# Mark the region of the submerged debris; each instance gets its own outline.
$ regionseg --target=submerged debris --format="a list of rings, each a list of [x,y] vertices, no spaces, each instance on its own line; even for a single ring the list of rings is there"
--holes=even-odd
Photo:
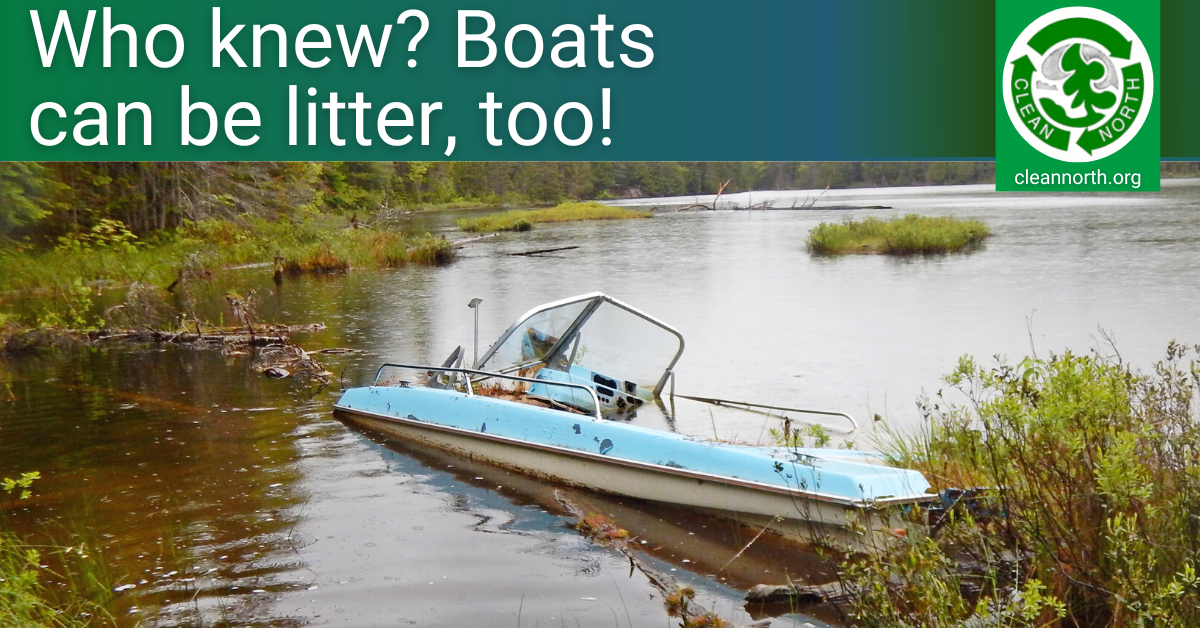
[[[620,552],[630,561],[631,576],[634,568],[642,572],[650,582],[664,597],[664,604],[669,615],[681,619],[681,628],[729,628],[730,624],[712,612],[705,609],[694,601],[695,591],[690,587],[678,585],[673,577],[654,568],[632,550],[628,545],[629,533],[601,514],[587,513],[576,504],[567,499],[560,491],[555,491],[555,498],[568,514],[579,519],[576,528],[590,540]],[[756,622],[755,627],[762,628],[770,623]]]
[[[254,366],[255,370],[269,377],[276,378],[285,378],[292,375],[306,379],[318,380],[322,383],[329,383],[333,374],[327,370],[300,347],[290,344],[265,346],[258,351]]]
[[[811,605],[844,601],[846,598],[841,588],[834,585],[772,585],[760,584],[752,588],[747,594],[745,599],[749,602],[762,603],[769,603],[788,602],[799,605]]]
[[[256,327],[241,327],[225,328],[194,322],[192,328],[169,331],[150,329],[100,329],[96,330],[42,329],[16,331],[0,347],[0,353],[22,353],[48,349],[66,348],[75,345],[97,345],[114,342],[171,344],[206,350],[218,350],[229,355],[239,355],[254,352],[253,368],[268,377],[275,378],[297,377],[325,384],[333,383],[332,373],[327,370],[307,352],[291,342],[289,335],[295,332],[311,332],[325,329],[324,324],[296,325],[260,325]],[[352,352],[335,348],[312,352],[333,354]]]
[[[602,514],[592,513],[580,519],[576,526],[577,530],[593,541],[603,543],[620,539],[626,539],[629,535],[628,531],[619,527],[613,522]]]

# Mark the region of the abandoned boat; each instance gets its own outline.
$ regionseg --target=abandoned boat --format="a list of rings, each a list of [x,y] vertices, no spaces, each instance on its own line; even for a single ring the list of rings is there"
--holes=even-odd
[[[683,336],[670,325],[598,291],[538,306],[519,318],[469,369],[464,366],[461,346],[442,366],[383,364],[370,386],[347,389],[334,407],[341,417],[373,431],[412,440],[533,475],[609,493],[685,506],[718,514],[761,515],[768,518],[843,526],[874,517],[886,507],[929,501],[928,483],[919,472],[887,466],[874,454],[846,450],[738,445],[635,425],[619,420],[647,404],[658,404],[684,348]],[[636,352],[591,341],[606,331],[636,338]]]

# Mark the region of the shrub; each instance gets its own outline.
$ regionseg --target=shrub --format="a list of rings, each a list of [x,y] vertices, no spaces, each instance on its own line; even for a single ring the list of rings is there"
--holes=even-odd
[[[1066,354],[985,368],[966,357],[945,381],[965,395],[966,403],[950,403],[942,392],[922,405],[930,430],[922,435],[894,440],[887,447],[896,464],[922,470],[940,489],[951,485],[992,487],[978,522],[967,512],[952,512],[949,522],[930,536],[917,532],[886,548],[881,558],[852,558],[842,565],[850,591],[859,593],[854,612],[867,626],[960,625],[974,614],[977,625],[1022,626],[1200,626],[1200,582],[1195,569],[1200,560],[1200,423],[1196,411],[1200,369],[1194,348],[1172,343],[1150,374],[1138,372],[1116,357]]]

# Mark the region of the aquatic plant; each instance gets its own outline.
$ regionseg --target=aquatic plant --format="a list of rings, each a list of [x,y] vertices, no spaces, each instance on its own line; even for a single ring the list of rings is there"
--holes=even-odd
[[[827,446],[831,442],[832,436],[828,429],[819,424],[811,424],[801,427],[791,427],[790,420],[780,429],[772,428],[767,431],[773,443],[780,446],[791,448],[819,448]]]
[[[608,518],[600,514],[593,513],[581,518],[576,526],[578,531],[591,540],[603,544],[622,539],[628,538],[629,534],[627,530],[621,528]]]
[[[5,477],[0,483],[0,489],[10,496],[16,493],[16,498],[21,500],[28,499],[31,495],[30,488],[34,482],[40,479],[40,473],[36,471],[31,472],[26,472],[16,479]]]
[[[953,394],[941,391],[921,404],[928,430],[883,444],[894,463],[923,471],[936,487],[989,487],[978,496],[953,504],[943,513],[931,512],[931,527],[915,524],[870,556],[854,555],[842,562],[840,573],[850,597],[849,611],[864,626],[960,625],[1017,626],[1200,626],[1200,427],[1197,390],[1200,386],[1199,348],[1172,343],[1150,373],[1139,372],[1116,356],[1064,354],[984,367],[965,357],[945,380],[965,401],[951,401]]]
[[[730,625],[728,621],[711,612],[706,612],[695,615],[691,615],[685,618],[681,625],[684,628],[728,628]]]
[[[847,220],[841,223],[822,223],[810,231],[806,245],[811,253],[826,255],[852,253],[878,253],[894,255],[933,254],[959,251],[978,244],[992,234],[982,222],[951,217],[930,217],[912,214],[888,219],[869,217],[861,221]]]
[[[687,586],[676,587],[673,591],[667,592],[664,598],[664,605],[670,617],[687,617],[689,605],[695,596],[695,590],[691,587]]]
[[[540,223],[641,218],[651,217],[652,213],[618,207],[614,207],[595,202],[570,202],[550,208],[527,210],[512,210],[470,219],[461,219],[455,222],[463,231],[483,233],[501,231],[528,231],[536,224]]]
[[[88,573],[78,567],[96,564],[86,547],[50,548],[57,562],[65,566],[63,572],[67,574],[68,586],[60,590],[52,589],[44,580],[44,576],[61,576],[43,564],[43,548],[30,545],[9,532],[0,530],[0,626],[16,628],[74,628],[115,626],[115,622],[104,606],[93,598],[90,591],[93,587],[83,585],[70,576],[79,573]],[[0,483],[5,499],[0,501],[0,515],[6,515],[8,507],[7,500],[24,500],[30,497],[32,484],[41,478],[37,472],[28,472],[15,479],[5,478]],[[104,594],[108,595],[107,587],[101,584]]]

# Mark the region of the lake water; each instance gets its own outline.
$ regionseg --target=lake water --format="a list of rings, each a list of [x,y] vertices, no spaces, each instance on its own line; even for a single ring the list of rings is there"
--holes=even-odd
[[[363,352],[319,358],[349,386],[364,384],[382,361],[440,362],[459,344],[470,350],[473,317],[467,301],[482,297],[480,341],[486,346],[517,316],[541,302],[601,290],[675,325],[688,341],[675,381],[678,393],[849,412],[866,426],[849,438],[870,449],[874,414],[900,429],[918,429],[917,396],[935,391],[961,355],[1020,357],[1068,350],[1111,352],[1106,335],[1126,360],[1148,368],[1171,339],[1200,342],[1200,185],[1167,181],[1161,193],[1134,195],[1000,195],[983,186],[830,191],[820,196],[820,205],[887,205],[885,210],[660,212],[653,219],[557,225],[470,242],[451,266],[292,279],[276,289],[266,268],[242,270],[210,292],[254,290],[260,319],[292,323],[324,322],[328,330],[294,337],[307,350],[339,346]],[[469,625],[670,626],[660,595],[619,553],[590,544],[570,528],[550,484],[357,432],[330,416],[336,391],[263,378],[250,370],[250,356],[156,347],[83,351],[0,362],[0,477],[40,470],[34,498],[15,509],[8,526],[23,533],[63,540],[82,537],[98,547],[124,590],[118,604],[123,621],[158,626],[448,626]],[[567,498],[610,515],[635,535],[647,561],[698,590],[701,603],[738,623],[787,610],[746,608],[741,597],[752,584],[828,578],[804,552],[763,543],[726,566],[755,531],[663,508],[567,490]],[[969,254],[901,259],[873,256],[814,258],[804,250],[805,236],[818,222],[908,213],[945,214],[984,220],[996,235]],[[776,419],[679,401],[673,415],[645,407],[634,421],[663,429],[749,441],[760,440]],[[791,206],[819,192],[725,196],[722,200]],[[424,227],[453,235],[454,211],[415,217]],[[567,246],[580,247],[539,258],[508,254]],[[773,625],[821,624],[817,618],[790,614]],[[654,199],[625,203],[665,207],[692,199]]]

